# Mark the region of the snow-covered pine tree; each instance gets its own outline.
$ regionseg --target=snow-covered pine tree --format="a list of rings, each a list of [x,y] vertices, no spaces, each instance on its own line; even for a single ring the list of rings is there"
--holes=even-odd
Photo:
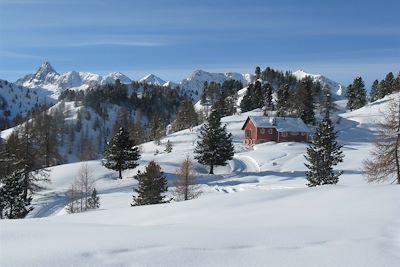
[[[370,96],[370,101],[373,102],[379,99],[383,98],[383,95],[380,89],[379,81],[377,80],[375,80],[372,85],[371,87]]]
[[[343,161],[344,156],[341,150],[342,146],[336,142],[337,134],[330,118],[329,107],[326,111],[324,119],[320,123],[311,144],[307,149],[305,157],[308,162],[304,165],[309,169],[306,173],[306,177],[308,181],[308,187],[317,186],[327,184],[335,184],[338,182],[341,172],[333,171],[333,166],[334,166]]]
[[[263,87],[265,91],[265,108],[264,106],[265,111],[272,111],[274,110],[273,97],[273,88],[271,84],[267,83],[263,85]]]
[[[133,202],[131,206],[147,205],[163,203],[169,202],[165,200],[165,193],[168,189],[167,185],[167,181],[161,170],[161,167],[154,161],[150,161],[143,173],[139,171],[135,178],[138,180],[138,188],[133,190],[139,195],[133,197]]]
[[[167,142],[165,146],[165,152],[167,153],[171,153],[173,148],[172,142],[169,140],[167,140]]]
[[[129,134],[125,130],[124,128],[120,128],[118,132],[114,136],[109,144],[108,144],[105,152],[103,164],[106,168],[114,170],[119,172],[119,178],[122,179],[122,171],[128,169],[132,169],[138,166],[137,162],[140,158],[140,153],[138,148],[133,140],[129,138]]]
[[[1,178],[0,195],[0,218],[3,219],[3,218],[14,219],[23,218],[33,209],[30,205],[32,198],[24,196],[24,170],[16,170],[9,174]]]
[[[225,166],[227,163],[227,161],[232,159],[234,154],[234,147],[232,143],[232,134],[227,132],[226,125],[221,126],[221,119],[219,114],[217,110],[213,110],[210,115],[206,123],[201,127],[200,134],[198,138],[194,152],[195,154],[195,158],[199,163],[210,166],[210,170],[209,174],[213,174],[214,166],[217,165]]]
[[[97,196],[97,192],[96,188],[93,188],[91,195],[88,199],[87,208],[90,209],[96,209],[100,207],[100,199],[98,195]]]

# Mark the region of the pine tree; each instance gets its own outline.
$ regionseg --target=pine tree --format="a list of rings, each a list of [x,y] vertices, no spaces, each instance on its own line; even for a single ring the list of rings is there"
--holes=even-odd
[[[207,122],[202,126],[200,132],[194,153],[196,154],[195,158],[199,163],[210,166],[210,170],[209,174],[213,174],[213,170],[215,165],[219,165],[224,166],[227,164],[227,161],[232,159],[234,154],[234,147],[232,143],[232,134],[227,132],[226,125],[221,125],[220,117],[218,111],[214,110],[210,115]]]
[[[14,219],[23,218],[33,209],[30,205],[32,198],[24,196],[24,175],[23,170],[17,170],[1,178],[0,195],[0,218],[3,219],[3,218]]]
[[[379,99],[383,98],[383,95],[380,89],[379,81],[377,80],[375,80],[372,85],[371,87],[370,96],[370,101],[373,102]]]
[[[97,196],[97,191],[94,187],[91,195],[88,200],[88,203],[87,208],[90,209],[96,209],[100,207],[100,199],[98,195]]]
[[[176,119],[174,123],[173,124],[173,130],[176,131],[184,130],[197,125],[198,123],[198,114],[197,114],[191,101],[185,99],[178,109]]]
[[[145,172],[141,173],[139,170],[135,178],[138,180],[138,188],[133,190],[139,195],[133,197],[133,203],[131,206],[147,205],[163,203],[169,202],[165,200],[165,194],[168,189],[167,185],[167,181],[164,175],[161,170],[161,167],[154,161],[150,161],[146,167]]]
[[[386,76],[384,80],[383,80],[381,84],[381,88],[383,96],[389,95],[389,94],[393,93],[394,89],[394,87],[395,81],[394,76],[392,72],[389,72]]]
[[[122,171],[128,169],[132,169],[138,166],[137,162],[140,158],[140,153],[138,148],[133,140],[129,138],[128,133],[123,129],[125,128],[120,128],[117,134],[115,134],[111,141],[107,146],[104,157],[105,157],[103,164],[106,168],[118,171],[119,173],[119,178],[122,179]]]
[[[171,140],[167,140],[167,142],[165,146],[165,152],[170,153],[172,152],[173,147],[172,142],[169,141]]]
[[[306,177],[308,181],[308,187],[317,186],[327,184],[335,184],[338,182],[341,172],[335,172],[332,167],[343,161],[344,154],[341,150],[342,146],[338,144],[336,140],[337,136],[337,132],[334,131],[334,127],[330,118],[329,110],[328,108],[324,118],[319,125],[312,142],[308,148],[305,157],[308,162],[304,165],[309,169],[306,173]]]
[[[180,169],[177,173],[177,178],[174,183],[175,187],[173,193],[175,200],[179,201],[183,201],[193,199],[198,197],[201,193],[200,187],[197,183],[195,174],[193,170],[192,162],[190,160],[188,155],[182,163]]]
[[[265,92],[265,110],[268,111],[272,111],[274,110],[273,97],[273,88],[271,84],[267,83],[263,85]]]
[[[314,102],[312,93],[313,83],[312,78],[308,76],[305,77],[305,78],[300,81],[299,89],[298,93],[299,109],[299,114],[301,119],[307,124],[315,124]]]
[[[283,116],[287,115],[289,106],[289,97],[290,99],[289,85],[287,84],[285,84],[280,87],[279,88],[277,92],[277,108],[276,106],[278,116]]]
[[[245,94],[243,97],[241,103],[240,101],[240,106],[241,112],[246,112],[252,110],[253,104],[252,106],[253,101],[254,91],[254,84],[249,84]]]
[[[257,80],[261,78],[261,69],[258,65],[255,70],[255,79]]]
[[[348,109],[353,110],[358,109],[366,105],[367,104],[367,100],[365,86],[363,81],[361,77],[358,77],[354,79],[353,84],[349,85],[347,92],[348,101],[347,106]]]

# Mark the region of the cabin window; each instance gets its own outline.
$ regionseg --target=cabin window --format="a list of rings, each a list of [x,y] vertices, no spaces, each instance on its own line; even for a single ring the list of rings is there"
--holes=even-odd
[[[272,134],[272,129],[268,129],[268,134]]]
[[[261,128],[263,129],[260,129],[260,133],[263,134],[265,134],[265,129]]]
[[[305,136],[305,133],[303,132],[300,134],[303,136]]]
[[[298,132],[291,132],[290,135],[295,136],[299,135],[298,134]]]
[[[287,137],[288,133],[287,135],[287,132],[282,132],[282,137]]]
[[[251,130],[245,130],[245,136],[246,138],[250,138],[251,136]]]

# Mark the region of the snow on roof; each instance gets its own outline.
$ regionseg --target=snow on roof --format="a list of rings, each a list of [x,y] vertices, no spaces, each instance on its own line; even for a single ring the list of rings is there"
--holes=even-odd
[[[248,119],[250,119],[256,128],[275,128],[279,132],[307,132],[307,133],[311,132],[307,125],[299,118],[283,117],[277,117],[255,116],[249,116]],[[246,120],[245,124],[248,121]]]

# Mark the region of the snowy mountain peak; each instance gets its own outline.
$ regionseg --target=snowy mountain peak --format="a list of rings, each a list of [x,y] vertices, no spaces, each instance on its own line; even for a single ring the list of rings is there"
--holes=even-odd
[[[340,84],[320,74],[311,74],[301,69],[291,73],[299,80],[300,80],[308,76],[312,78],[315,82],[320,82],[322,86],[327,86],[330,90],[335,99],[340,99],[344,98],[345,94],[345,88]]]
[[[51,65],[50,62],[46,61],[47,62],[44,62],[36,72],[34,77],[31,79],[35,79],[39,81],[44,81],[49,74],[55,75],[59,75]]]
[[[148,74],[148,75],[139,80],[139,82],[155,85],[163,86],[163,85],[167,82],[157,76],[153,74]]]
[[[131,79],[122,73],[120,72],[112,72],[107,75],[103,77],[102,84],[110,84],[115,83],[116,80],[119,79],[121,83],[125,84],[129,84],[133,81]]]
[[[55,70],[50,63],[51,62],[45,61],[40,67],[37,71],[35,75],[36,76],[41,75],[39,76],[44,76],[50,73],[53,73],[58,74]]]

